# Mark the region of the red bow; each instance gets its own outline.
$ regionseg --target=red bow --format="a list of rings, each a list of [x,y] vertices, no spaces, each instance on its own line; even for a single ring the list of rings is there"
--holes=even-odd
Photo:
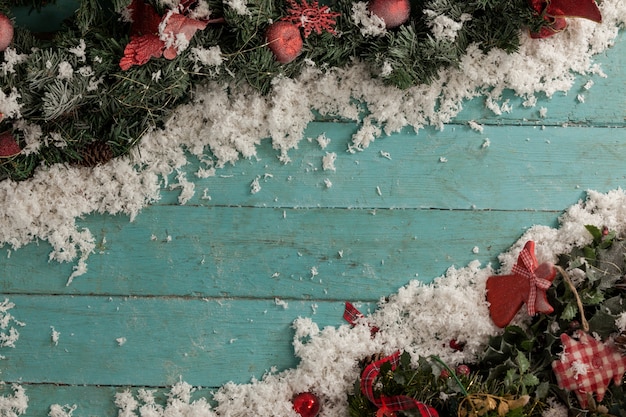
[[[556,275],[556,270],[551,263],[545,262],[539,265],[534,254],[535,245],[533,241],[528,241],[519,255],[517,262],[513,267],[511,275],[490,276],[486,282],[487,296],[491,318],[497,326],[504,327],[509,324],[522,305],[526,302],[528,314],[532,316],[538,312],[545,313],[550,313],[554,310],[547,300],[546,291],[550,286]]]
[[[602,18],[601,13],[597,5],[594,0],[530,0],[531,6],[548,24],[537,33],[531,33],[531,37],[536,38],[545,38],[553,35],[565,29],[567,25],[565,17],[578,17],[588,19],[601,24]]]
[[[373,385],[376,378],[380,372],[380,367],[383,363],[390,362],[393,370],[398,366],[401,352],[397,351],[393,354],[370,364],[363,371],[361,376],[360,387],[362,392],[372,403],[378,407],[377,417],[395,417],[394,412],[416,408],[418,409],[422,417],[438,417],[437,411],[433,408],[406,395],[385,396],[375,397],[374,392]]]
[[[530,253],[529,249],[527,244],[519,255],[517,263],[512,268],[512,273],[523,277],[529,280],[529,292],[527,304],[527,311],[530,316],[534,316],[536,313],[536,309],[535,305],[537,298],[537,289],[546,290],[551,287],[552,281],[550,280],[538,277],[535,272],[538,267],[538,263],[534,255]]]

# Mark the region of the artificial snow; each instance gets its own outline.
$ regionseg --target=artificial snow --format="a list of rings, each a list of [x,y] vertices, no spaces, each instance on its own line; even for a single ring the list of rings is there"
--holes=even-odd
[[[323,404],[319,417],[333,417],[347,414],[347,393],[351,392],[359,375],[359,360],[377,353],[390,354],[400,349],[408,352],[416,366],[419,358],[436,355],[449,365],[473,362],[483,351],[490,337],[502,331],[491,321],[485,296],[485,284],[488,277],[498,273],[508,273],[527,240],[532,239],[536,244],[536,255],[539,262],[556,261],[559,254],[570,252],[573,247],[589,243],[592,239],[584,225],[606,226],[622,237],[626,232],[626,193],[622,190],[615,190],[605,194],[589,191],[587,199],[569,207],[559,219],[560,227],[533,226],[506,252],[500,255],[501,268],[497,271],[476,261],[463,268],[452,267],[430,285],[414,280],[389,297],[382,299],[374,312],[359,319],[354,327],[347,324],[337,327],[321,328],[310,318],[299,318],[294,321],[294,354],[299,360],[298,367],[278,372],[273,371],[246,384],[227,383],[214,393],[215,408],[209,407],[208,400],[200,399],[192,402],[188,394],[192,388],[181,382],[173,387],[167,398],[177,398],[179,410],[195,410],[184,415],[195,417],[261,415],[296,417],[290,400],[299,392],[315,392]],[[165,407],[155,405],[143,395],[134,396],[127,391],[117,394],[116,403],[120,410],[119,415],[125,417],[170,416],[164,410],[173,407],[169,399]],[[563,408],[555,402],[545,415],[549,417],[564,416]],[[523,327],[529,320],[526,310],[522,309],[512,323]],[[462,351],[444,347],[452,339],[466,343]],[[371,326],[376,326],[380,329],[372,337]],[[283,305],[282,300],[276,299],[276,305]],[[151,405],[142,410],[142,403]],[[620,316],[619,320],[622,324],[626,319]],[[578,372],[582,373],[586,370],[581,366]],[[178,397],[180,392],[184,392],[184,398]],[[153,407],[161,407],[156,414]]]
[[[462,110],[462,102],[484,94],[486,106],[496,114],[513,111],[511,104],[500,97],[505,89],[511,89],[530,104],[537,95],[569,91],[577,74],[606,76],[591,57],[611,47],[620,27],[626,23],[626,3],[620,0],[604,0],[600,5],[604,23],[598,24],[571,18],[568,29],[556,36],[538,41],[523,35],[518,53],[509,55],[496,49],[486,53],[471,45],[458,67],[445,70],[430,84],[400,90],[368,77],[368,70],[359,62],[348,68],[323,69],[309,63],[297,78],[277,78],[266,97],[249,88],[210,83],[195,88],[192,101],[178,108],[162,130],[148,131],[131,154],[92,169],[57,164],[38,169],[32,178],[22,182],[0,181],[0,244],[16,249],[39,239],[51,244],[50,261],[78,262],[67,283],[87,270],[87,259],[96,247],[92,232],[78,227],[76,219],[88,213],[126,214],[132,220],[144,207],[160,199],[160,190],[167,187],[168,176],[188,163],[188,154],[202,158],[207,152],[215,156],[211,169],[254,156],[262,138],[268,138],[284,163],[289,162],[289,154],[303,138],[304,128],[314,119],[313,108],[321,115],[332,115],[359,122],[359,128],[347,145],[349,152],[363,151],[375,139],[411,126],[416,131],[427,125],[441,128]],[[244,384],[227,383],[214,394],[216,405],[213,409],[205,399],[191,401],[192,387],[182,382],[172,387],[166,406],[157,405],[148,391],[118,393],[115,400],[121,417],[150,416],[240,416],[245,414],[295,416],[290,399],[298,392],[315,391],[325,403],[319,417],[344,415],[347,403],[346,392],[350,392],[358,375],[358,360],[373,353],[407,350],[415,362],[419,356],[437,355],[450,364],[471,361],[484,346],[489,336],[500,331],[489,321],[483,286],[488,275],[498,272],[474,262],[463,268],[452,268],[428,286],[415,280],[381,303],[378,309],[354,327],[347,325],[320,329],[309,317],[294,321],[294,353],[300,360],[299,366]],[[559,229],[535,225],[500,258],[501,271],[509,271],[526,241],[535,240],[537,260],[556,262],[557,256],[592,240],[584,225],[606,226],[622,235],[626,232],[626,196],[621,189],[604,194],[588,191],[588,199],[569,208],[561,217]],[[0,346],[14,347],[19,335],[13,324],[20,326],[7,311],[14,306],[7,300],[0,304]],[[13,385],[13,395],[0,397],[1,415],[17,416],[25,412],[29,400],[21,386]],[[6,117],[20,119],[19,92],[0,90],[0,111]],[[17,122],[16,127],[25,133],[27,145],[25,153],[36,151],[44,139],[34,126]],[[26,58],[8,47],[0,64],[0,72],[9,73]],[[199,65],[218,67],[220,55],[217,50],[195,53]],[[367,20],[364,9],[355,11],[353,18],[374,37],[377,24]],[[464,351],[441,351],[442,343],[453,338],[466,343]],[[249,14],[245,1],[230,0],[225,3],[238,14]],[[251,193],[260,191],[259,177],[251,182]],[[523,325],[527,318],[523,309],[515,322]],[[366,103],[370,113],[362,118],[360,103]],[[369,325],[381,328],[372,339]],[[53,412],[72,414],[64,405]],[[317,267],[311,267],[311,279],[318,274]]]
[[[624,2],[612,0],[601,3],[604,24],[598,24],[571,18],[569,28],[558,36],[538,41],[523,35],[519,52],[511,55],[495,49],[487,53],[474,46],[470,46],[459,67],[444,71],[429,85],[420,85],[404,90],[387,86],[367,75],[367,70],[359,61],[349,68],[322,69],[309,62],[297,79],[277,78],[269,95],[263,96],[247,87],[234,88],[215,83],[198,86],[191,103],[180,106],[163,129],[147,132],[132,154],[91,170],[59,165],[39,168],[33,178],[23,182],[3,181],[0,185],[0,245],[8,245],[15,249],[35,240],[47,240],[53,247],[49,259],[64,262],[86,261],[94,246],[91,231],[77,229],[75,219],[92,212],[129,215],[131,219],[145,206],[159,199],[161,186],[167,186],[167,176],[187,164],[187,152],[203,160],[205,153],[210,152],[214,158],[209,169],[217,169],[243,158],[252,158],[263,138],[270,138],[282,162],[290,162],[289,153],[304,138],[304,128],[315,118],[312,109],[323,115],[333,115],[360,122],[359,128],[347,145],[349,152],[362,151],[383,134],[390,134],[408,126],[418,130],[426,125],[442,128],[461,110],[463,101],[483,94],[488,108],[497,114],[513,110],[511,104],[500,99],[504,89],[509,88],[526,100],[542,92],[549,97],[558,91],[569,91],[577,74],[603,76],[601,68],[592,61],[592,56],[611,46],[620,26],[625,23],[626,9]],[[49,138],[43,138],[35,126],[17,123],[17,128],[23,131],[27,144],[24,153],[35,152]],[[19,93],[3,91],[0,95],[0,111],[7,116],[19,118]],[[11,71],[22,59],[8,49],[4,52],[3,72]],[[219,51],[213,50],[206,63],[218,63]],[[370,114],[362,117],[359,102],[366,103]],[[191,189],[187,187],[187,194],[181,194],[181,203],[188,201]],[[232,0],[228,5],[236,9],[242,4]],[[250,191],[259,191],[254,180]],[[78,273],[86,269],[79,265]]]

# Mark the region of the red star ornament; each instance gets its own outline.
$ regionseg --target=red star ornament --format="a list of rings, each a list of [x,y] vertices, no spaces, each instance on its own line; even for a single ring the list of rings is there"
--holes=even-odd
[[[551,285],[556,275],[556,270],[552,263],[546,262],[539,265],[535,255],[535,241],[528,241],[519,255],[517,262],[512,268],[511,275],[491,276],[486,281],[487,299],[491,318],[498,327],[504,327],[509,324],[522,306],[526,303],[528,315],[533,316],[538,312],[551,314],[553,307],[547,302],[546,291]]]
[[[616,385],[620,385],[623,375],[626,371],[626,358],[612,346],[597,340],[586,333],[578,332],[578,341],[564,333],[560,336],[563,346],[563,352],[560,360],[553,361],[552,365],[559,387],[574,392],[582,408],[586,408],[588,404],[588,398],[595,393],[597,402],[602,401],[607,388],[612,379]]]
[[[282,18],[281,20],[290,22],[303,29],[305,39],[309,36],[313,30],[319,35],[324,30],[334,35],[337,34],[334,28],[336,24],[335,18],[341,15],[340,13],[332,12],[328,6],[319,6],[318,0],[315,0],[309,5],[306,0],[302,0],[300,5],[294,0],[286,0],[289,5],[287,11],[289,16]]]
[[[536,12],[546,20],[549,24],[541,29],[539,33],[531,33],[531,37],[536,38],[545,38],[553,35],[563,30],[567,27],[566,17],[585,18],[601,24],[602,18],[601,13],[595,1],[593,0],[530,0],[531,5]]]

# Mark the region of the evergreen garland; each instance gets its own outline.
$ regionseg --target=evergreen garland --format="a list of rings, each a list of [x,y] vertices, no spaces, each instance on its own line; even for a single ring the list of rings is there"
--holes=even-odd
[[[120,20],[120,13],[130,4],[130,0],[83,0],[75,13],[53,34],[34,33],[17,24],[11,49],[0,53],[0,90],[4,95],[19,94],[21,117],[5,117],[0,123],[0,132],[10,131],[21,147],[27,147],[29,134],[43,138],[41,148],[0,159],[0,179],[22,180],[30,177],[38,165],[63,162],[82,164],[86,148],[97,142],[107,144],[114,156],[125,155],[146,131],[161,126],[176,106],[187,101],[195,84],[208,80],[250,85],[263,93],[270,92],[273,78],[279,75],[290,77],[297,75],[308,58],[322,68],[343,67],[359,59],[368,63],[373,77],[380,76],[382,67],[389,69],[383,80],[402,89],[435,79],[439,69],[456,65],[470,44],[476,43],[485,50],[500,48],[508,52],[517,50],[521,30],[539,30],[546,21],[533,10],[528,0],[412,0],[410,21],[380,36],[363,35],[352,19],[353,0],[335,0],[328,3],[332,11],[341,13],[336,19],[336,36],[326,32],[305,37],[302,55],[288,64],[279,64],[266,44],[265,33],[269,24],[286,16],[288,4],[281,0],[250,0],[246,1],[247,13],[240,14],[221,0],[206,1],[212,18],[221,19],[194,34],[188,47],[172,60],[157,58],[123,71],[118,64],[130,39],[130,24]],[[469,15],[454,39],[436,39],[430,31],[426,11],[458,21]],[[219,47],[223,61],[220,67],[203,66],[193,54],[192,47]],[[0,5],[0,11],[10,16],[15,6],[30,6],[34,12],[55,0],[11,0]],[[167,2],[160,0],[146,0],[161,16],[168,12]],[[59,75],[65,65],[74,75],[63,78]],[[15,54],[22,58],[10,63]]]
[[[477,417],[538,417],[556,401],[564,406],[571,416],[605,416],[626,417],[626,394],[623,375],[621,385],[610,384],[602,402],[592,400],[584,410],[573,394],[558,387],[551,364],[560,357],[563,347],[559,337],[563,333],[571,335],[581,329],[583,319],[578,308],[576,297],[561,275],[547,292],[549,302],[554,308],[554,313],[536,315],[526,329],[512,325],[506,327],[501,335],[492,337],[486,349],[475,363],[460,366],[452,371],[436,357],[420,358],[417,366],[412,365],[410,356],[405,352],[396,370],[384,363],[376,385],[379,395],[407,395],[434,407],[440,416]],[[612,340],[622,354],[626,355],[626,332],[621,332],[616,323],[619,316],[626,312],[626,242],[616,237],[614,233],[591,226],[585,226],[593,237],[592,243],[560,257],[559,266],[576,278],[576,291],[582,303],[589,326],[588,332],[604,341]],[[353,391],[349,396],[350,417],[374,417],[379,410],[362,394],[358,380]],[[403,415],[420,415],[408,410]],[[369,358],[362,363],[362,369],[370,362]]]

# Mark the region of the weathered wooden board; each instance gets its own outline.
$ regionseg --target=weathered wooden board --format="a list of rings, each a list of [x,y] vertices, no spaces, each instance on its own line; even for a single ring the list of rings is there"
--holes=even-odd
[[[351,154],[346,151],[349,139],[356,128],[353,124],[315,122],[309,127],[307,136],[314,138],[324,133],[332,142],[323,150],[315,143],[303,142],[298,150],[292,150],[292,162],[286,165],[280,164],[268,143],[261,147],[257,160],[242,161],[219,170],[217,176],[201,180],[194,178],[197,166],[190,167],[187,176],[196,182],[196,196],[186,204],[210,206],[364,208],[417,208],[499,210],[561,210],[583,196],[586,189],[609,190],[625,178],[621,168],[626,150],[626,132],[623,128],[589,127],[576,128],[521,126],[485,126],[482,135],[462,125],[450,125],[442,132],[427,128],[416,136],[406,131],[374,141],[363,153]],[[322,169],[322,158],[328,152],[336,152],[335,171]],[[165,193],[159,204],[176,204],[180,188]],[[250,185],[258,177],[261,190],[252,195]],[[325,185],[326,178],[333,184],[330,188]],[[210,199],[204,197],[204,189]]]
[[[317,300],[376,300],[417,277],[426,282],[442,274],[451,265],[464,266],[475,258],[487,264],[519,237],[530,224],[554,225],[558,213],[538,211],[427,210],[371,210],[323,209],[299,209],[232,207],[202,208],[198,207],[156,206],[147,209],[132,224],[122,217],[95,216],[86,223],[105,241],[88,261],[89,271],[66,288],[65,284],[72,266],[45,262],[47,245],[31,246],[13,253],[9,259],[4,259],[5,273],[0,281],[4,294],[95,294],[105,296],[171,296],[274,298]]]
[[[416,277],[428,282],[451,265],[462,266],[474,258],[487,265],[534,223],[555,226],[560,211],[583,197],[586,188],[603,191],[626,186],[626,75],[623,70],[626,45],[621,34],[621,41],[600,60],[609,78],[579,77],[571,93],[540,101],[534,109],[519,109],[521,99],[512,99],[516,111],[496,117],[484,108],[481,98],[466,103],[465,110],[441,132],[426,128],[417,135],[407,131],[377,140],[363,153],[349,154],[345,150],[356,125],[348,123],[314,122],[306,133],[313,138],[324,132],[332,141],[324,151],[312,141],[291,152],[292,164],[280,165],[268,142],[260,148],[258,158],[219,170],[218,176],[196,181],[196,196],[185,206],[176,206],[179,190],[164,190],[163,199],[140,214],[132,224],[123,216],[89,215],[79,223],[93,232],[100,245],[88,261],[89,273],[64,286],[74,265],[47,263],[48,244],[32,244],[15,252],[6,249],[0,258],[0,289],[16,306],[10,313],[24,323],[15,349],[2,348],[1,379],[22,383],[31,399],[27,416],[46,416],[52,403],[79,405],[74,415],[114,416],[113,394],[129,387],[164,387],[182,378],[193,384],[213,388],[229,380],[242,383],[276,365],[281,370],[298,363],[291,353],[291,322],[299,316],[310,316],[321,325],[340,325],[344,300],[365,301],[364,309],[374,308],[374,301]],[[336,171],[322,171],[321,159],[326,152],[337,152]],[[482,135],[466,127],[469,119],[485,124]],[[258,175],[262,190],[251,195],[250,184]],[[57,346],[51,340],[51,326],[61,333]],[[198,165],[193,163],[184,170],[191,178]],[[541,105],[549,109],[545,118],[537,116]],[[287,310],[274,300],[276,296],[289,304]],[[589,91],[582,87],[591,78],[595,84]],[[584,94],[586,103],[580,103],[576,94]]]
[[[120,297],[15,295],[10,298],[17,305],[11,312],[27,325],[20,328],[19,348],[12,351],[3,364],[3,378],[10,381],[21,380],[28,383],[121,386],[171,386],[181,379],[195,386],[219,386],[231,380],[248,380],[253,377],[259,378],[273,366],[283,369],[297,365],[297,361],[293,356],[291,323],[300,316],[313,317],[321,327],[342,321],[344,302],[286,300],[286,306],[271,299],[205,299],[197,297]],[[60,334],[57,345],[51,340],[52,326]]]

